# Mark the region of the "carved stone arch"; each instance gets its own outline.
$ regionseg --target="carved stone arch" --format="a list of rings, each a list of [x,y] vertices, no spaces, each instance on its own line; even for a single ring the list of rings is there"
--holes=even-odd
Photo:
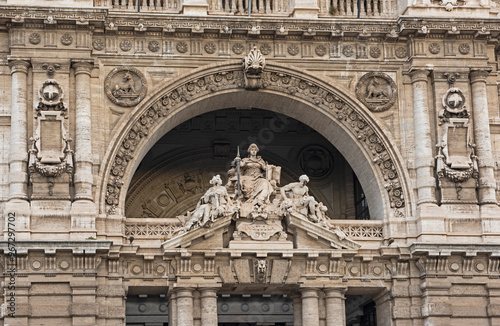
[[[386,219],[392,217],[403,217],[411,213],[409,184],[403,162],[393,141],[385,129],[364,106],[355,100],[351,94],[324,82],[307,72],[275,64],[268,64],[262,75],[262,88],[256,91],[245,90],[243,70],[240,62],[234,62],[223,66],[215,65],[198,69],[188,75],[163,85],[140,106],[134,109],[127,120],[123,122],[111,143],[105,159],[98,188],[99,192],[100,210],[103,214],[124,216],[126,190],[138,165],[152,146],[171,129],[189,119],[204,113],[230,107],[251,107],[269,110],[289,116],[306,124],[320,133],[334,145],[346,159],[358,177],[367,197],[372,216],[377,219]]]

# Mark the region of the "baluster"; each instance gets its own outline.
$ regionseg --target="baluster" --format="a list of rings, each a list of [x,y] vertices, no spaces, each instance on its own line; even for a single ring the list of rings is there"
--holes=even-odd
[[[357,16],[358,12],[360,13],[360,17],[362,17],[366,16],[365,0],[359,0],[359,3],[357,0],[355,3],[356,8],[354,12],[354,15]]]
[[[344,4],[344,0],[338,0],[338,11],[341,16],[344,16],[345,14]],[[332,0],[333,2],[334,4],[336,0]]]
[[[372,5],[371,0],[366,0],[366,15],[369,16],[373,16],[372,7]]]
[[[238,0],[238,10],[239,14],[245,14],[246,10],[246,3],[243,2],[243,0]]]
[[[347,16],[351,16],[352,14],[352,2],[354,1],[358,1],[356,0],[345,0],[346,2],[346,14]]]

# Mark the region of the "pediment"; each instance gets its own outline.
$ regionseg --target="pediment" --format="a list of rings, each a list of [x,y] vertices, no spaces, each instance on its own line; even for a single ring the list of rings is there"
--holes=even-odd
[[[343,249],[356,250],[360,248],[360,244],[350,239],[348,239],[342,231],[334,226],[327,228],[300,217],[289,215],[286,219],[287,228],[289,233],[294,234],[294,242],[297,249]]]
[[[300,217],[294,216],[289,216],[284,219],[284,227],[282,236],[274,235],[265,240],[256,240],[248,236],[243,239],[237,236],[238,232],[233,232],[239,225],[246,224],[248,229],[254,226],[256,230],[262,234],[265,227],[272,231],[267,235],[272,234],[274,226],[269,227],[268,224],[249,220],[244,218],[238,220],[229,215],[215,221],[214,223],[207,227],[200,227],[180,234],[166,241],[162,245],[163,249],[187,248],[196,249],[220,249],[227,248],[231,249],[256,250],[276,250],[276,251],[293,249],[304,250],[356,250],[360,248],[360,244],[347,238],[342,232],[335,229],[329,229]],[[250,233],[253,231],[245,231]]]
[[[186,248],[199,246],[205,249],[210,249],[223,248],[223,235],[227,233],[233,217],[229,215],[222,218],[217,219],[214,223],[206,227],[200,227],[184,233],[181,233],[166,241],[162,245],[163,249]]]

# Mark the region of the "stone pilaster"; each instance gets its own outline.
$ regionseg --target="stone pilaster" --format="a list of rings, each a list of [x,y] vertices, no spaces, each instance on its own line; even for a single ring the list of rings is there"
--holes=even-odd
[[[302,326],[302,300],[300,295],[293,295],[291,297],[293,301],[293,313],[294,321],[293,325],[296,326]]]
[[[414,126],[415,160],[416,178],[416,182],[418,198],[417,204],[437,204],[435,193],[436,182],[433,173],[434,162],[432,149],[434,147],[431,136],[430,117],[428,103],[428,79],[429,71],[416,69],[410,71],[410,76],[413,89]]]
[[[181,288],[176,290],[176,301],[177,319],[177,323],[173,323],[173,325],[182,326],[194,326],[193,311],[194,313],[193,304],[193,293],[194,289],[190,288]]]
[[[422,289],[422,316],[425,325],[432,325],[439,326],[452,325],[451,318],[453,314],[452,311],[452,306],[449,300],[449,290],[451,286],[451,283],[441,281],[431,282],[427,281],[424,289]]]
[[[27,170],[28,162],[28,144],[27,115],[27,88],[28,70],[30,66],[30,62],[23,60],[10,60],[9,65],[11,69],[11,117],[9,153],[9,201],[5,206],[4,212],[5,220],[5,226],[4,231],[8,231],[8,222],[15,224],[16,234],[16,239],[30,239],[31,217],[31,210],[27,192],[28,176]],[[9,221],[6,220],[9,215]]]
[[[333,288],[324,290],[325,295],[326,311],[326,326],[344,326],[346,321],[345,318],[345,297],[344,295],[345,289],[341,288]]]
[[[319,298],[318,289],[314,288],[304,288],[300,290],[301,294],[302,302],[302,325],[313,326],[319,326]]]
[[[177,307],[176,294],[175,292],[171,292],[168,298],[168,324],[170,325],[174,325],[177,320]]]
[[[93,64],[88,61],[81,61],[75,60],[72,64],[75,74],[76,105],[75,116],[75,171],[74,177],[75,191],[74,201],[71,208],[71,239],[83,239],[96,236],[95,223],[97,212],[96,206],[93,202],[92,189],[93,184],[92,140],[91,103],[90,96],[91,72],[93,68]]]
[[[24,60],[13,60],[8,63],[11,69],[11,92],[12,96],[11,107],[11,120],[10,143],[9,163],[10,167],[9,181],[10,187],[10,200],[14,199],[27,200],[27,186],[28,176],[27,172],[28,150],[27,109],[27,76],[30,63]]]
[[[217,290],[210,288],[200,288],[201,306],[201,326],[218,326],[217,315]]]
[[[475,153],[478,157],[479,173],[479,204],[497,204],[495,193],[496,183],[494,175],[494,165],[490,135],[489,118],[486,83],[486,79],[489,73],[487,70],[476,69],[472,69],[470,73],[472,105],[475,148]]]
[[[86,61],[77,61],[72,63],[75,71],[76,105],[75,119],[76,123],[75,148],[75,200],[93,200],[92,193],[93,178],[92,169],[92,134],[90,88],[91,81],[90,76],[93,65]]]

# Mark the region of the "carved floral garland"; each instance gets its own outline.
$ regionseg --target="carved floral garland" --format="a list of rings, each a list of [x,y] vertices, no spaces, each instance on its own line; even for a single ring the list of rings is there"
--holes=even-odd
[[[143,138],[147,138],[150,132],[156,125],[161,124],[163,119],[173,111],[183,104],[192,100],[215,92],[244,87],[244,81],[243,70],[219,72],[193,79],[169,91],[148,108],[140,117],[129,131],[122,143],[114,159],[107,185],[106,198],[107,214],[116,214],[121,189],[124,183],[123,178],[128,165],[135,155],[135,152]],[[388,193],[391,205],[395,210],[395,214],[402,215],[397,209],[405,206],[405,200],[396,168],[387,150],[375,131],[363,117],[352,107],[335,94],[302,78],[279,72],[272,72],[268,70],[262,73],[263,88],[278,91],[296,96],[306,100],[314,105],[327,109],[331,113],[354,134],[360,143],[372,153],[374,162],[378,167],[386,182],[385,187]]]

